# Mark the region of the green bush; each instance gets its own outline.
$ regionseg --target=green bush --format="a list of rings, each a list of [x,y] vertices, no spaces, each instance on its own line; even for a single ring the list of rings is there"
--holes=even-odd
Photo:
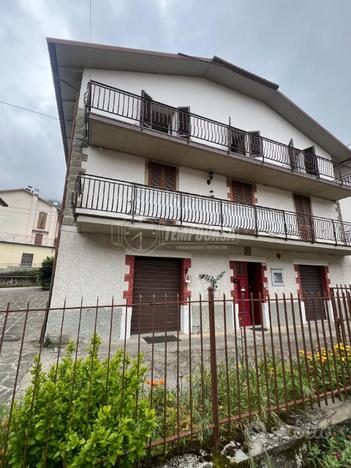
[[[48,371],[44,372],[38,359],[32,367],[32,384],[27,390],[23,400],[15,404],[9,433],[8,456],[9,466],[53,466],[88,467],[100,464],[107,467],[115,466],[124,467],[131,466],[144,455],[144,448],[156,425],[156,418],[154,410],[149,409],[148,401],[142,397],[142,391],[146,368],[141,365],[141,356],[132,359],[120,349],[109,361],[98,357],[100,339],[95,336],[92,340],[88,355],[85,359],[79,358],[75,361],[73,343],[68,345],[64,356],[58,366],[52,365]]]
[[[46,257],[48,258],[44,259],[39,270],[38,275],[39,282],[43,290],[44,289],[49,289],[50,287],[51,279],[53,271],[53,261],[54,261],[53,257]]]

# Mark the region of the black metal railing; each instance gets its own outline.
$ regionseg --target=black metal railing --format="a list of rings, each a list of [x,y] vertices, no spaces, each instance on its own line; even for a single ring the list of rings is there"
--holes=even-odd
[[[168,134],[193,143],[204,143],[226,151],[244,156],[260,162],[274,164],[297,173],[308,175],[320,179],[351,187],[351,180],[350,167],[334,162],[327,158],[316,155],[310,150],[302,150],[261,136],[256,132],[248,132],[220,122],[192,113],[185,107],[176,108],[153,100],[145,96],[141,96],[94,81],[89,81],[86,96],[86,109],[87,113],[94,110],[111,115],[117,116],[119,120],[135,124],[136,121],[141,127]]]
[[[77,178],[73,204],[75,215],[84,214],[119,217],[133,221],[138,221],[158,224],[163,221],[173,225],[189,227],[203,226],[212,229],[241,234],[282,238],[286,240],[299,240],[320,243],[331,243],[337,245],[351,245],[351,224],[328,218],[309,216],[305,214],[253,205],[235,203],[227,200],[183,192],[160,189],[140,184],[89,175],[82,175]]]

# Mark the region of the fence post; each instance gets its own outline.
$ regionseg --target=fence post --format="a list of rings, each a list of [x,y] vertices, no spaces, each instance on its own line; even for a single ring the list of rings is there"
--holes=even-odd
[[[218,403],[218,389],[217,370],[216,347],[215,322],[214,292],[214,289],[211,285],[208,289],[209,324],[210,344],[210,357],[211,379],[211,396],[212,410],[213,432],[213,445],[216,450],[219,446],[219,426]]]

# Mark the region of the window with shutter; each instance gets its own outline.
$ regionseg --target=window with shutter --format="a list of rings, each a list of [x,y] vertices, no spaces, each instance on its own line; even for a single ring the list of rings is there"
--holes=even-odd
[[[156,188],[160,188],[170,190],[176,190],[177,168],[173,166],[164,165],[159,163],[151,162],[149,164],[149,185]]]
[[[263,147],[262,140],[260,136],[260,132],[258,131],[254,131],[249,133],[250,151],[251,156],[258,157],[263,155]]]
[[[45,229],[46,225],[47,215],[48,214],[44,212],[40,212],[38,218],[37,228],[40,229]]]
[[[36,245],[42,245],[43,239],[43,234],[39,233],[37,233],[35,234],[34,243]]]
[[[152,97],[149,95],[144,91],[142,91],[141,94],[142,99],[141,102],[141,114],[140,118],[142,125],[149,126],[151,123],[151,115]]]
[[[294,147],[293,139],[291,138],[288,145],[288,152],[290,165],[292,169],[292,170],[296,170],[298,168],[298,164],[297,153]]]
[[[232,193],[233,201],[237,203],[244,204],[252,205],[253,203],[253,188],[251,184],[242,182],[234,181],[232,181]]]
[[[246,147],[245,143],[246,137],[246,133],[242,131],[233,128],[229,128],[229,143],[230,151],[241,154],[245,155],[246,153]]]
[[[144,91],[142,91],[141,94],[140,121],[142,126],[148,127],[161,132],[167,133],[171,132],[172,128],[173,111],[169,108],[159,103],[155,102],[151,96]]]
[[[154,162],[149,162],[149,175],[148,180],[151,187],[162,189],[175,191],[177,182],[177,168],[173,166],[169,166]],[[169,194],[161,193],[162,194],[156,192],[154,197],[152,199],[155,204],[152,219],[157,219],[160,224],[174,224],[176,220],[172,219],[172,215],[174,208],[174,198],[167,195]]]
[[[309,197],[304,196],[295,194],[294,199],[297,216],[297,223],[300,235],[303,240],[312,241],[314,238],[314,228],[312,214],[311,201]]]
[[[314,146],[309,147],[303,150],[305,166],[306,173],[317,176],[319,175],[318,164],[318,162],[315,154],[315,150]]]
[[[186,137],[190,136],[190,107],[178,107],[178,132],[179,136]]]

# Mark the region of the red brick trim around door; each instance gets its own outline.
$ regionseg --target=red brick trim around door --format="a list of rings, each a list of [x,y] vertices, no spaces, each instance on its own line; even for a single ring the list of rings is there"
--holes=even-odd
[[[124,280],[127,284],[127,288],[123,292],[123,298],[126,299],[128,305],[132,305],[133,299],[134,275],[135,257],[131,255],[126,255],[125,260],[125,264],[129,267],[129,271],[124,275]],[[189,271],[191,267],[191,258],[183,258],[181,264],[181,273],[180,296],[180,300],[185,303],[191,296],[191,292],[188,288],[189,282],[188,284],[187,278],[189,278]]]
[[[262,298],[264,302],[267,300],[268,292],[269,294],[268,287],[268,283],[267,268],[267,264],[265,263],[261,263],[262,279]]]
[[[180,296],[180,298],[182,302],[186,302],[191,296],[191,292],[188,288],[188,284],[187,278],[189,278],[189,270],[191,267],[191,258],[184,258],[183,260],[182,258],[181,275]]]
[[[132,305],[133,299],[134,274],[135,258],[134,256],[130,255],[126,255],[125,260],[125,264],[129,267],[129,271],[124,275],[124,281],[128,284],[127,289],[123,291],[123,298],[126,299],[128,305]]]

